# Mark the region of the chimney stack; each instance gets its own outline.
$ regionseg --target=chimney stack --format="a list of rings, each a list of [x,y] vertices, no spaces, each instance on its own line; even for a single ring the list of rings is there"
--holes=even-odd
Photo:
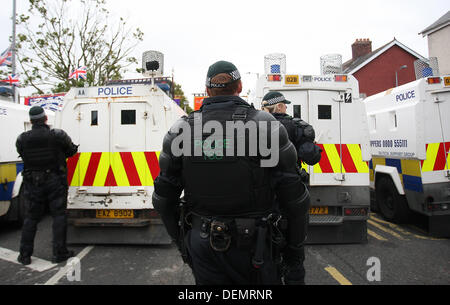
[[[360,57],[370,53],[372,52],[372,43],[368,38],[366,39],[356,39],[356,40],[352,45],[352,59],[353,61]]]

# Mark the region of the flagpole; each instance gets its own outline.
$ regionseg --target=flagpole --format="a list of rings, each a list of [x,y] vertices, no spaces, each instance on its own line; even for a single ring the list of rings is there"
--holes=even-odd
[[[13,0],[13,15],[12,20],[13,24],[12,33],[12,75],[16,74],[16,59],[15,61],[16,55],[16,0]],[[13,102],[16,103],[16,92],[16,86],[12,85],[13,97]],[[18,102],[17,103],[20,103],[20,99]]]

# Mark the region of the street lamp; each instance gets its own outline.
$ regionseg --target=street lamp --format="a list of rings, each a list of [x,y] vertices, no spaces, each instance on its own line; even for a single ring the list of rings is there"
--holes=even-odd
[[[395,87],[399,86],[398,85],[398,71],[403,70],[401,69],[406,69],[407,67],[407,65],[404,65],[399,68],[399,69],[395,71]]]

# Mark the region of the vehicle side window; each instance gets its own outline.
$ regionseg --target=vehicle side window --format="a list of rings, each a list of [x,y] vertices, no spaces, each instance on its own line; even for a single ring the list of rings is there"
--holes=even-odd
[[[135,125],[136,123],[136,110],[121,110],[121,124],[124,125]]]
[[[330,120],[332,119],[331,110],[331,105],[318,105],[318,119],[325,119]]]
[[[293,105],[293,112],[294,116],[292,117],[297,118],[301,118],[301,106],[299,105]]]
[[[92,111],[91,112],[91,126],[98,126],[98,111],[96,110]]]

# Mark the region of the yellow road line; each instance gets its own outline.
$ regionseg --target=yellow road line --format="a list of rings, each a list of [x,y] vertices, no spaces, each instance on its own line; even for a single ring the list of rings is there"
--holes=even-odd
[[[415,234],[404,229],[400,227],[399,226],[383,220],[377,217],[375,213],[370,213],[370,219],[377,221],[377,222],[389,225],[392,228],[394,228],[404,234],[413,236],[420,239],[431,240],[445,240],[445,238],[438,238],[426,236],[428,233],[425,231],[413,225],[406,224],[405,226],[409,228],[414,231],[415,230],[420,232],[424,235],[421,235]]]
[[[369,235],[381,241],[387,241],[387,239],[370,230],[368,228],[367,232]]]
[[[324,269],[332,276],[332,277],[342,285],[352,285],[352,283],[347,279],[335,268],[331,266],[329,266]]]
[[[418,226],[410,225],[405,225],[412,230],[416,230],[424,234],[425,235],[426,235],[429,233],[424,230],[421,230],[423,229],[416,227]],[[445,240],[448,238],[440,238],[430,237],[426,237],[427,239],[434,240]]]
[[[397,225],[380,219],[371,215],[370,218],[371,219],[377,222],[388,225],[390,228],[395,229],[404,234],[413,236],[420,239],[430,239],[430,238],[423,236],[414,234],[403,229]]]
[[[379,224],[372,221],[373,220],[368,219],[367,222],[377,228],[385,232],[390,234],[399,239],[404,240],[409,240],[402,237],[402,236],[395,232]]]

